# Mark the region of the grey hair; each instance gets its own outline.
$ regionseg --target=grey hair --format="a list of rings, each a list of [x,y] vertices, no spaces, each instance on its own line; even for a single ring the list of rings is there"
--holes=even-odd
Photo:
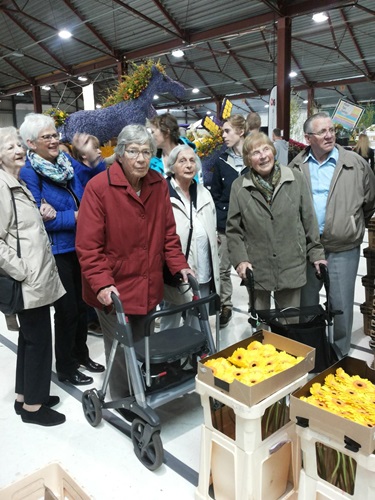
[[[4,144],[9,138],[14,139],[12,138],[17,138],[18,141],[20,138],[19,134],[16,128],[12,126],[8,126],[10,127],[1,127],[0,130],[0,148],[2,148]]]
[[[196,174],[200,172],[202,168],[202,164],[200,159],[199,157],[195,152],[189,145],[184,143],[175,147],[170,153],[168,157],[167,165],[165,169],[166,176],[174,173],[174,167],[176,163],[178,155],[184,150],[188,150],[194,153],[195,158],[196,162]]]
[[[307,134],[312,133],[312,122],[317,119],[322,118],[331,118],[329,114],[325,112],[320,112],[311,116],[304,122],[303,129],[304,133]]]
[[[20,127],[19,132],[22,140],[25,146],[28,147],[27,140],[32,141],[36,141],[41,131],[48,128],[52,128],[56,130],[54,119],[50,116],[42,114],[34,113],[28,113]]]
[[[15,139],[16,141],[20,141],[20,137],[18,132],[16,128],[12,126],[8,126],[10,127],[4,127],[0,128],[0,153],[3,148],[6,142],[9,140]],[[0,154],[0,169],[2,169],[2,165],[1,156]]]
[[[117,140],[117,144],[115,148],[115,152],[117,159],[123,156],[126,148],[128,145],[133,143],[138,144],[145,144],[149,145],[153,157],[156,152],[156,147],[153,139],[151,134],[145,126],[141,125],[126,125],[121,131],[118,136]]]

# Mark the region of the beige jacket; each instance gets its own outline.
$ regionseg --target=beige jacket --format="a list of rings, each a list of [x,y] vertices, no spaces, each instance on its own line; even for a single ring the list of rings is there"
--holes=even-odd
[[[31,192],[7,172],[0,170],[0,273],[9,275],[15,279],[22,282],[22,288],[25,310],[51,304],[65,294],[65,290],[60,280],[48,237],[38,209]],[[17,235],[14,210],[11,195],[11,190],[14,195],[16,204],[21,252],[21,259],[17,255]]]
[[[339,156],[331,184],[326,207],[326,218],[325,225],[321,240],[325,250],[329,252],[338,252],[351,250],[362,243],[366,225],[375,212],[375,176],[367,162],[357,154],[346,150],[341,146],[336,144]],[[298,168],[306,176],[311,191],[311,182],[308,162],[304,163],[309,151],[304,150],[288,165],[292,168]]]

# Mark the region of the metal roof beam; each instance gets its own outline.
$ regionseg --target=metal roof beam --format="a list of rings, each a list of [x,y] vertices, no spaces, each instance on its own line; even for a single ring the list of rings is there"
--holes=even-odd
[[[294,17],[299,15],[303,15],[314,12],[334,10],[335,9],[342,9],[351,6],[356,5],[358,0],[349,0],[345,1],[341,0],[314,0],[313,2],[310,0],[306,0],[299,4],[290,6],[286,5],[284,13],[286,17]]]
[[[112,0],[116,3],[136,16],[140,18],[148,23],[153,25],[162,30],[175,37],[177,36],[180,44],[183,40],[183,42],[188,43],[188,40],[184,37],[186,36],[181,36],[180,33],[173,32],[173,31],[158,23],[152,19],[146,16],[140,12],[120,0]]]
[[[370,74],[371,72],[365,60],[364,56],[360,47],[357,39],[354,34],[353,29],[351,25],[348,21],[346,15],[341,9],[340,13],[343,20],[348,30],[353,43],[361,59],[365,69],[366,74]]]
[[[29,30],[25,30],[25,29],[15,16],[8,11],[4,10],[4,14],[6,14],[18,27],[18,28],[22,31],[28,36],[46,52],[59,66],[59,69],[62,71],[69,72],[70,68],[69,68],[56,56],[51,52],[49,50],[42,41],[38,42],[37,37]]]
[[[179,36],[180,36],[181,40],[186,41],[186,35],[185,33],[177,23],[167,11],[163,5],[161,4],[160,0],[153,0],[154,3],[163,15],[174,28]]]
[[[110,45],[97,31],[87,19],[77,11],[77,8],[72,4],[70,0],[63,0],[64,3],[83,23],[100,42],[101,43],[106,47],[108,51],[114,55],[115,58],[116,56],[115,52],[114,54],[113,46]]]

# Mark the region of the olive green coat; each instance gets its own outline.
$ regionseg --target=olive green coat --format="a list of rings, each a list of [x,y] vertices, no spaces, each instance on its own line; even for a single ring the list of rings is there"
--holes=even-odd
[[[306,283],[306,255],[311,263],[325,258],[323,248],[320,242],[318,227],[311,196],[306,180],[302,174],[287,167],[281,166],[281,178],[276,188],[270,206],[254,185],[251,179],[250,172],[234,181],[232,185],[226,230],[230,260],[235,269],[239,263],[248,261],[252,264],[256,289],[264,289],[271,291],[300,288]]]

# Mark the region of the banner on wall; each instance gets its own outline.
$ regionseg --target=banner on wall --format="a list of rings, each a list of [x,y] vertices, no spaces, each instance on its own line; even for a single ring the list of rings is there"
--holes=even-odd
[[[345,129],[352,130],[356,125],[360,119],[364,111],[364,107],[355,104],[350,102],[343,99],[340,99],[338,103],[332,116],[332,121],[337,124],[342,125]]]
[[[270,139],[272,140],[272,133],[274,128],[277,128],[277,86],[274,86],[271,91],[269,99],[268,118],[268,134]]]
[[[95,110],[94,88],[94,87],[93,83],[88,85],[82,87],[82,89],[84,106],[84,110]]]

